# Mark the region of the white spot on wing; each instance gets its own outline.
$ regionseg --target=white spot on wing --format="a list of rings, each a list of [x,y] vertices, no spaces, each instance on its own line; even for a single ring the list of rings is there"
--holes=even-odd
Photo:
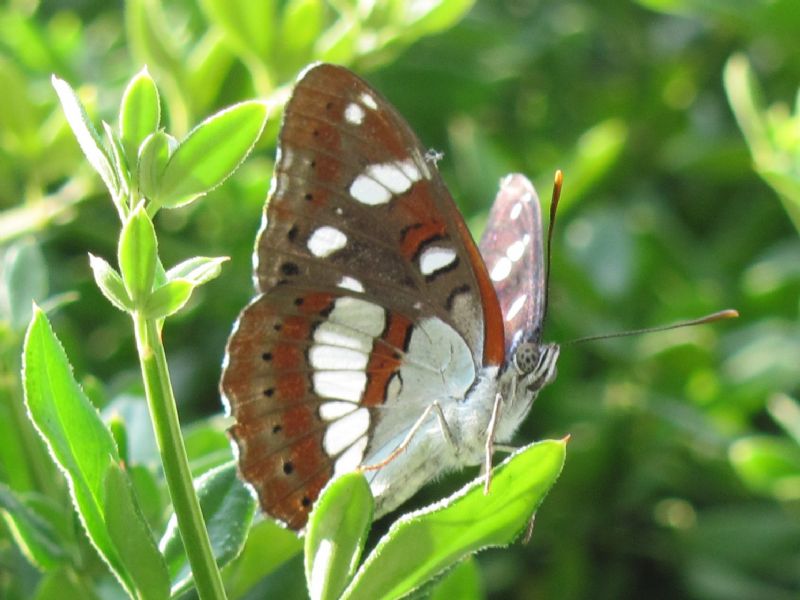
[[[326,257],[344,247],[347,242],[347,236],[336,228],[328,226],[322,226],[314,231],[307,242],[307,246],[311,253],[318,257]]]
[[[331,456],[337,455],[347,448],[351,446],[368,431],[370,420],[368,409],[362,407],[344,416],[328,425],[323,438],[323,446],[327,454]]]
[[[361,299],[349,297],[345,297],[337,299],[333,310],[329,316],[328,323],[338,323],[374,338],[381,334],[385,326],[385,311],[381,306]]]
[[[394,194],[400,194],[409,190],[413,183],[417,182],[425,175],[413,159],[405,159],[407,160],[369,165],[363,174],[359,175],[350,186],[349,192],[352,197],[363,204],[372,205],[379,205],[388,202]]]
[[[369,108],[373,110],[377,110],[378,106],[374,98],[367,92],[363,92],[360,97],[362,103]]]
[[[326,421],[329,421],[337,419],[353,411],[357,408],[357,404],[351,402],[333,401],[329,401],[321,404],[319,410],[319,414],[322,419]]]
[[[360,438],[343,453],[335,463],[334,476],[344,473],[350,472],[354,470],[361,464],[368,441],[367,436],[365,435]]]
[[[509,308],[506,318],[507,321],[511,321],[517,315],[524,305],[527,298],[527,294],[523,294],[516,298]]]
[[[318,371],[313,374],[313,384],[315,392],[320,396],[324,398],[332,398],[356,403],[359,402],[366,385],[366,373],[358,371]]]
[[[392,193],[378,182],[366,175],[359,175],[352,183],[349,190],[350,195],[357,201],[367,205],[373,206],[387,203],[392,198]]]
[[[518,240],[511,244],[508,248],[506,252],[507,257],[512,261],[515,262],[520,259],[524,251],[526,244],[524,240]]]
[[[314,333],[314,339],[317,343],[356,350],[363,352],[369,352],[372,347],[372,337],[354,330],[348,327],[328,321],[321,324],[317,327]]]
[[[390,163],[370,165],[367,169],[369,175],[392,192],[396,194],[402,193],[408,190],[412,184],[412,180],[408,177],[399,163]]]
[[[518,218],[521,213],[523,207],[521,202],[517,201],[514,205],[511,210],[510,215],[509,215],[511,220],[515,220]]]
[[[450,248],[433,246],[425,249],[422,253],[419,260],[421,273],[426,276],[436,272],[452,264],[456,259],[456,252]]]
[[[363,121],[365,115],[364,111],[361,106],[355,103],[350,103],[346,108],[344,114],[346,121],[351,124],[356,125],[360,125]]]
[[[341,288],[356,292],[365,292],[363,285],[359,280],[349,276],[343,276],[337,285]]]
[[[512,266],[512,262],[507,256],[503,256],[496,263],[490,274],[490,278],[494,281],[501,281],[507,277],[511,271]]]
[[[314,368],[320,370],[353,370],[357,371],[366,369],[368,361],[368,355],[360,351],[335,346],[314,344],[309,351],[309,361]]]
[[[399,167],[408,178],[413,182],[419,181],[421,178],[421,174],[419,169],[415,162],[411,158],[406,160],[398,163]]]

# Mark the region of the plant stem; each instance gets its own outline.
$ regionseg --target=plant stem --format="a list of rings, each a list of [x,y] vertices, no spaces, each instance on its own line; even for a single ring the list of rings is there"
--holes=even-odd
[[[158,326],[154,320],[144,318],[137,311],[133,315],[138,350],[150,413],[168,487],[182,540],[191,568],[199,596],[203,599],[222,599],[226,598],[220,574],[213,556],[209,539],[198,500],[195,494],[168,371],[166,359]]]

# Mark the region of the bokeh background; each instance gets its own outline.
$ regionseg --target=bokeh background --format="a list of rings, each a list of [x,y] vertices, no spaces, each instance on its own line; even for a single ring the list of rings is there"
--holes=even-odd
[[[195,472],[229,458],[217,386],[225,341],[236,315],[251,295],[251,252],[271,174],[280,103],[298,71],[312,60],[326,59],[352,67],[392,100],[428,145],[445,153],[439,166],[476,236],[480,234],[500,177],[513,170],[529,174],[546,199],[556,167],[566,175],[554,247],[548,339],[563,342],[587,335],[661,324],[730,307],[740,309],[741,319],[672,332],[564,346],[557,381],[540,394],[518,442],[571,435],[564,472],[539,512],[531,544],[484,552],[476,558],[478,583],[470,598],[611,598],[788,599],[800,596],[800,246],[800,40],[800,4],[795,0],[531,0],[431,2],[140,0],[126,2],[9,0],[0,7],[0,457],[0,482],[15,494],[45,504],[63,496],[63,486],[23,415],[18,359],[32,296],[47,309],[80,379],[103,415],[127,426],[130,459],[163,503],[164,493],[144,407],[130,323],[95,289],[86,252],[114,260],[119,218],[68,129],[49,79],[54,72],[74,85],[95,121],[113,121],[125,83],[146,63],[158,85],[170,132],[179,137],[213,111],[253,96],[275,100],[277,108],[256,151],[229,182],[187,208],[158,213],[161,258],[168,266],[195,254],[231,256],[221,278],[202,288],[164,331],[168,357]],[[58,569],[39,571],[26,560],[7,523],[0,521],[0,598],[63,597],[76,589],[103,598],[120,594],[62,506],[63,528],[73,531],[77,550]],[[257,566],[240,564],[232,598],[304,594],[297,544],[267,523],[254,530],[252,545],[265,553]],[[424,490],[412,505],[431,501],[475,474],[468,470]],[[157,532],[166,514],[155,500],[147,514]]]

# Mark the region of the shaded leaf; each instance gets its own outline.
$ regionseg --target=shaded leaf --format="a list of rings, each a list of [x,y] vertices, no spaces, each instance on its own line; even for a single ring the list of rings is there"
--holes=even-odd
[[[31,563],[43,570],[53,569],[57,564],[65,559],[68,555],[63,545],[64,541],[60,539],[53,527],[30,507],[7,486],[0,481],[0,512],[17,546]]]
[[[48,292],[47,268],[39,245],[31,237],[16,241],[7,247],[3,256],[0,271],[2,285],[0,285],[0,319],[8,322],[13,330],[22,331],[30,320],[32,302],[43,302]]]
[[[260,581],[277,570],[289,560],[300,553],[303,547],[303,542],[294,532],[282,527],[272,520],[263,520],[251,526],[243,551],[224,571],[225,585],[231,598],[240,598]],[[302,581],[302,564],[296,573]]]
[[[210,538],[213,553],[218,565],[222,567],[235,558],[242,551],[256,508],[255,500],[236,474],[235,462],[230,462],[204,474],[195,480],[195,487]],[[177,521],[174,513],[170,518],[166,531],[159,544],[166,561],[172,582],[172,595],[176,596],[188,589],[193,579],[177,526]]]
[[[127,476],[116,463],[111,462],[108,468],[105,480],[105,517],[109,533],[138,592],[139,597],[156,600],[169,597],[169,578],[165,562],[158,549],[148,525],[138,504]]]

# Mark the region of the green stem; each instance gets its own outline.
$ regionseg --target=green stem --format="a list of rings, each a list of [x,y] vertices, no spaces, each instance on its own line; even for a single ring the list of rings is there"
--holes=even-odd
[[[209,539],[198,500],[195,494],[168,371],[166,359],[159,330],[155,320],[146,319],[136,312],[133,316],[139,355],[150,412],[167,483],[182,540],[191,568],[199,596],[203,599],[222,599],[226,598],[220,574],[213,556]]]

